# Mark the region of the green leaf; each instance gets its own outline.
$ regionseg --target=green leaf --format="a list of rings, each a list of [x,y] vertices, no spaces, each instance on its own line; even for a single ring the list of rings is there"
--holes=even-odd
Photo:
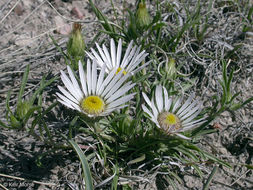
[[[30,67],[31,66],[27,65],[25,72],[24,72],[21,84],[20,91],[19,91],[17,104],[21,102],[23,94],[24,94],[25,87],[28,79],[28,76]]]
[[[117,190],[118,188],[117,189],[118,185],[118,181],[119,177],[118,175],[119,173],[119,169],[117,165],[115,165],[114,168],[114,173],[116,173],[116,174],[113,179],[111,186],[111,190]]]
[[[22,123],[24,126],[35,111],[41,109],[41,106],[36,106],[34,107],[33,107],[30,109],[29,110],[24,117],[22,121]]]
[[[109,24],[108,20],[104,14],[96,7],[92,0],[89,0],[89,2],[91,6],[91,7],[96,15],[96,16],[101,23],[105,30],[112,33],[113,35],[115,32],[113,25]],[[112,35],[111,37],[113,37]]]
[[[226,162],[219,159],[212,155],[208,153],[203,151],[203,154],[208,158],[211,160],[216,162],[220,164],[229,168],[231,168],[231,165]]]
[[[166,176],[170,185],[171,185],[174,190],[178,190],[177,186],[174,181],[173,179],[172,179],[168,176]]]
[[[137,163],[142,161],[145,160],[146,156],[147,155],[143,154],[141,156],[128,162],[127,165],[129,165]]]
[[[211,182],[213,178],[217,171],[218,167],[219,166],[214,166],[214,167],[206,182],[204,185],[203,190],[208,190]]]
[[[252,100],[253,102],[253,96],[249,98],[241,104],[241,108],[242,107],[247,104],[251,102]]]
[[[68,140],[69,142],[72,146],[78,155],[79,159],[80,159],[83,171],[83,178],[84,176],[86,190],[92,190],[94,189],[92,181],[92,178],[88,162],[86,157],[81,149],[76,142],[72,140]]]
[[[246,165],[242,165],[251,170],[253,170],[253,165],[252,165],[244,164]]]
[[[10,112],[12,116],[13,114],[11,110],[9,105],[11,93],[10,92],[12,91],[8,91],[7,97],[6,100],[6,111],[7,109],[6,113],[6,117],[7,119]]]

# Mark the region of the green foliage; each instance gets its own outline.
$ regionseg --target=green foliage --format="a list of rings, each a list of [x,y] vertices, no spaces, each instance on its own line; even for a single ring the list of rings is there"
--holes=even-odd
[[[68,141],[72,146],[76,152],[77,153],[82,165],[83,173],[83,177],[85,181],[85,186],[87,190],[92,190],[94,189],[93,184],[91,173],[89,167],[89,165],[87,159],[84,154],[83,152],[75,141],[71,140],[68,140]]]

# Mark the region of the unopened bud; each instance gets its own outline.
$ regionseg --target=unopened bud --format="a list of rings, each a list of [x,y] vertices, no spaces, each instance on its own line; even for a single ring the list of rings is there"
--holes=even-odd
[[[81,32],[81,25],[78,23],[74,23],[73,25],[73,29],[67,45],[67,51],[73,58],[77,58],[80,59],[84,54],[85,45]]]
[[[171,58],[169,61],[169,63],[167,63],[166,70],[167,74],[170,79],[175,79],[177,75],[177,71],[175,63],[175,59]]]
[[[137,20],[136,22],[138,27],[142,28],[147,26],[151,23],[150,18],[150,16],[146,7],[146,6],[145,2],[140,2],[138,8],[137,13],[136,11]]]

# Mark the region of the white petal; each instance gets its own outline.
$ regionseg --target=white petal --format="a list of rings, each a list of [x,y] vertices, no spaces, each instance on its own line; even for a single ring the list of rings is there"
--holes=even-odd
[[[117,75],[113,77],[111,81],[110,81],[101,95],[103,97],[110,91],[119,80],[121,77],[123,78],[125,77],[123,77],[122,76],[123,74],[122,75],[123,70],[121,70]]]
[[[123,83],[127,80],[129,75],[126,75],[124,76],[118,80],[118,78],[116,83],[112,83],[112,86],[111,83],[108,85],[108,89],[109,89],[108,93],[103,94],[103,95],[101,96],[106,95],[105,97],[106,99],[113,94],[119,89],[120,90],[118,91],[122,90],[118,88],[120,88]],[[119,75],[123,75],[120,73],[116,74]]]
[[[182,97],[179,97],[176,102],[173,106],[172,113],[174,113],[180,105],[183,99]]]
[[[195,95],[193,92],[190,97],[189,95],[189,97],[180,109],[178,110],[177,115],[181,115],[179,114],[186,109],[190,104],[190,103],[193,99],[195,96]]]
[[[153,107],[151,107],[153,111],[155,117],[157,118],[158,116],[158,111],[156,107],[153,99],[152,98],[151,105]]]
[[[130,70],[126,72],[130,72],[132,75],[138,72],[148,65],[152,60],[151,60],[149,61],[144,64],[139,65],[137,68],[132,68],[134,67],[130,68]]]
[[[131,68],[132,66],[136,67],[136,61],[137,63],[140,57],[141,59],[141,57],[145,52],[146,51],[142,51],[139,55],[139,52],[141,47],[136,48],[138,47],[136,46],[132,49],[133,53],[131,55],[131,53],[129,54],[133,57],[129,57],[129,59],[130,63],[129,63],[127,68]],[[137,50],[135,49],[137,48]]]
[[[82,97],[80,97],[80,96],[76,91],[73,85],[73,84],[67,76],[63,71],[59,71],[61,72],[61,76],[62,82],[63,82],[65,86],[72,95],[79,101],[80,101]]]
[[[129,53],[131,49],[133,44],[133,39],[128,46],[128,47],[125,53],[124,57],[122,61],[121,66],[122,68],[122,65],[125,65],[125,63],[127,60],[129,56]]]
[[[187,118],[193,114],[198,110],[200,109],[200,106],[197,106],[191,110],[187,113],[181,117],[181,120],[183,120]]]
[[[91,63],[89,59],[88,58],[87,65],[87,72],[86,70],[87,74],[87,80],[88,92],[89,96],[91,93],[92,83],[91,68]]]
[[[192,138],[190,138],[178,133],[176,133],[174,134],[183,139],[190,140]]]
[[[100,89],[104,78],[106,65],[103,65],[103,66],[100,72],[97,84],[96,94],[98,94],[99,90]]]
[[[168,93],[165,87],[163,87],[164,97],[164,107],[165,111],[169,111],[172,101],[171,97],[170,100],[168,97]]]
[[[163,99],[162,90],[162,86],[160,85],[156,87],[155,96],[156,102],[158,109],[159,112],[162,112],[163,108]]]
[[[115,67],[116,65],[116,50],[115,43],[113,39],[111,39],[111,44],[110,42],[111,48],[111,54],[112,66]]]
[[[75,108],[70,104],[60,99],[57,99],[58,102],[59,100],[59,102],[67,107],[72,109],[75,110]]]
[[[200,120],[196,123],[188,125],[188,126],[181,129],[182,132],[191,130],[199,126],[205,122],[207,121],[202,119],[202,121]]]
[[[121,56],[122,50],[122,41],[123,40],[119,39],[117,50],[117,56],[116,67],[118,68],[120,65]]]
[[[198,104],[199,103],[198,100],[196,100],[189,105],[179,114],[178,115],[179,117],[183,117],[186,113],[191,112],[192,112],[192,108]]]
[[[142,94],[144,98],[144,99],[149,106],[151,108],[152,108],[151,101],[150,100],[144,92],[142,92]]]
[[[124,62],[122,62],[121,67],[124,68],[128,65],[132,58],[133,58],[134,54],[136,51],[137,46],[134,46],[130,52],[127,58],[127,60],[126,58]]]
[[[108,50],[104,44],[103,43],[102,47],[105,55],[108,61],[107,64],[108,66],[109,64],[112,69],[113,67],[113,66],[111,58]]]
[[[109,98],[107,99],[107,95],[109,94],[107,94],[105,98],[107,102],[111,102],[125,94],[127,92],[135,86],[135,83],[130,85],[128,85],[132,82],[129,82],[126,84],[115,93],[112,95],[108,96]]]
[[[92,66],[92,83],[91,90],[92,94],[96,94],[96,90],[97,80],[97,62],[95,61],[93,61]]]
[[[121,105],[126,103],[127,102],[132,99],[135,94],[136,93],[132,93],[132,94],[127,95],[120,98],[116,100],[111,103],[108,104],[108,109],[117,107]]]
[[[145,58],[148,54],[148,53],[144,55],[146,56],[144,56],[140,59],[136,60],[136,61],[133,65],[127,66],[129,67],[125,70],[128,72],[132,72],[136,73],[137,72],[148,65],[152,60],[149,61],[144,64],[142,64],[140,65],[141,62],[145,60]],[[137,69],[134,68],[138,67],[137,68]]]
[[[151,113],[149,109],[144,105],[142,105],[142,108],[144,111],[145,112],[150,116],[153,122],[157,121],[156,120],[155,116]]]
[[[191,125],[199,125],[197,124],[205,120],[207,118],[202,118],[197,120],[196,120],[183,124],[182,124],[184,128],[185,128]]]
[[[86,95],[84,96],[88,96],[87,88],[86,81],[86,77],[84,73],[83,67],[81,61],[79,61],[79,74],[82,87],[83,93]]]
[[[77,104],[76,104],[64,96],[59,93],[56,93],[58,97],[62,100],[64,101],[62,102],[65,102],[65,105],[69,105],[67,106],[73,109],[80,110]]]
[[[195,113],[194,112],[193,113],[189,113],[190,117],[184,120],[184,121],[182,121],[182,124],[186,124],[188,122],[192,121],[195,117],[197,117],[199,113],[201,112],[201,109],[198,109]],[[194,109],[192,111],[194,111]],[[191,115],[192,114],[192,115]],[[182,119],[183,120],[183,119]]]
[[[113,70],[109,72],[109,74],[105,79],[102,84],[101,87],[100,87],[97,95],[101,95],[103,92],[108,83],[111,81],[114,76],[115,76],[116,72],[117,69],[115,67]]]
[[[97,43],[96,42],[96,46],[99,52],[103,59],[104,64],[106,64],[106,65],[110,71],[111,68],[112,70],[112,66],[110,62],[110,59],[107,59],[107,58],[103,51]]]
[[[92,47],[91,50],[97,61],[101,68],[103,65],[106,65],[106,57],[105,59],[104,54],[100,56],[102,56],[102,59]],[[93,56],[89,56],[89,54],[86,54],[90,57],[91,57]],[[93,61],[94,58],[92,59]]]
[[[116,107],[108,109],[107,109],[103,112],[99,115],[101,116],[105,116],[116,110],[118,110],[126,107],[129,105],[124,105]]]
[[[82,99],[83,95],[83,94],[75,77],[70,67],[68,66],[67,65],[67,69],[71,80],[73,85],[74,85],[75,90],[78,94],[80,98],[81,97]]]
[[[79,103],[78,100],[77,100],[68,92],[62,87],[60,86],[58,86],[58,88],[63,94],[64,95],[69,99],[75,103],[78,104]]]

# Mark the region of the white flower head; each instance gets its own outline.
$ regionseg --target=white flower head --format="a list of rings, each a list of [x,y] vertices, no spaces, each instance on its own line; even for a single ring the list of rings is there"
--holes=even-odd
[[[81,112],[90,117],[104,116],[109,114],[115,110],[125,107],[127,102],[132,99],[135,93],[125,95],[129,90],[135,86],[135,84],[130,82],[123,84],[129,76],[122,74],[122,71],[116,75],[116,69],[114,69],[106,76],[105,70],[105,66],[103,66],[98,76],[97,64],[94,60],[92,64],[89,59],[87,62],[87,70],[85,73],[82,64],[79,60],[79,74],[81,86],[80,86],[78,81],[77,81],[73,72],[69,66],[67,66],[69,77],[61,70],[61,78],[67,90],[60,86],[58,87],[62,94],[56,93],[59,98],[58,101],[70,108]]]
[[[155,99],[150,100],[144,92],[143,95],[146,102],[150,109],[149,109],[144,105],[142,105],[143,110],[150,116],[152,121],[163,131],[168,134],[174,134],[180,137],[185,139],[189,139],[189,138],[179,133],[190,130],[196,127],[205,122],[205,118],[203,118],[196,120],[195,119],[201,111],[201,103],[197,100],[193,100],[195,95],[193,94],[182,104],[183,97],[179,97],[175,102],[168,94],[167,90],[160,85],[156,87],[155,94]]]
[[[106,65],[106,72],[110,72],[112,70],[116,68],[117,69],[117,73],[122,70],[123,70],[123,74],[131,73],[132,75],[137,72],[139,71],[148,64],[150,63],[150,61],[144,64],[140,65],[142,61],[144,61],[146,56],[149,54],[144,52],[146,51],[144,50],[140,52],[141,46],[137,47],[136,44],[133,48],[133,41],[131,41],[127,48],[127,49],[123,58],[121,58],[122,50],[122,41],[120,38],[118,43],[117,50],[115,44],[115,43],[113,39],[111,39],[110,44],[110,53],[104,44],[102,45],[102,49],[96,42],[96,46],[99,53],[98,53],[92,48],[91,47],[91,52],[86,52],[87,54],[92,60],[96,60],[99,66],[102,67],[104,66],[102,65]]]

